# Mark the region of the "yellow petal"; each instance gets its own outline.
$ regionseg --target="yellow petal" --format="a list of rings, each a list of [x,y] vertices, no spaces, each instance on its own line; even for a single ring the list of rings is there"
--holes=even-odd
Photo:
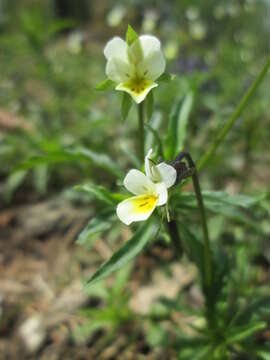
[[[158,202],[158,196],[150,194],[152,195],[141,195],[129,198],[121,202],[117,207],[117,214],[121,221],[128,225],[135,221],[142,221],[148,219],[154,210]]]
[[[133,79],[126,82],[123,82],[119,84],[116,88],[116,90],[124,91],[131,95],[135,102],[138,103],[142,102],[150,91],[153,88],[158,86],[158,84],[152,81],[144,79]]]

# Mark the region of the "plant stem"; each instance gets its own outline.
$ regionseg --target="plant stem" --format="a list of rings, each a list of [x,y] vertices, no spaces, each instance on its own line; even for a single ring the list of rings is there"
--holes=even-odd
[[[211,258],[211,254],[209,237],[207,224],[205,210],[199,182],[198,174],[196,169],[196,167],[192,176],[193,185],[197,199],[199,209],[200,213],[202,229],[203,230],[204,242],[204,259],[205,273],[207,288],[209,289],[212,279]]]
[[[209,159],[215,152],[218,147],[223,141],[226,136],[232,127],[244,110],[253,96],[259,86],[266,75],[270,66],[270,57],[265,63],[262,69],[255,80],[250,87],[243,96],[235,111],[228,120],[224,126],[218,133],[213,143],[208,150],[202,157],[199,161],[197,165],[197,169],[199,170],[207,163]]]
[[[178,229],[177,224],[175,220],[171,220],[170,222],[166,222],[167,229],[170,236],[171,241],[177,256],[179,259],[181,258],[183,254],[183,250],[182,245],[180,234]]]
[[[144,161],[144,107],[143,102],[142,102],[138,104],[138,127],[139,145],[139,158],[142,164]]]

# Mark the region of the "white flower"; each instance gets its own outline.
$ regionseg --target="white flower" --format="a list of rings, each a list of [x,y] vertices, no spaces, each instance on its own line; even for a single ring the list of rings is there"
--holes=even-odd
[[[156,87],[159,85],[154,81],[159,78],[164,71],[166,64],[164,56],[161,50],[161,46],[160,42],[156,37],[148,35],[142,35],[129,46],[128,46],[126,42],[119,37],[115,37],[108,42],[104,50],[104,54],[107,60],[106,71],[108,78],[117,83],[116,90],[124,91],[131,95],[135,102],[139,103],[143,101],[152,88]]]
[[[145,165],[146,175],[140,171],[135,169],[129,171],[124,180],[124,185],[134,196],[125,200],[118,204],[117,209],[117,214],[121,221],[127,225],[128,225],[136,221],[142,221],[148,219],[157,206],[161,206],[166,204],[168,200],[168,193],[167,189],[175,183],[176,179],[176,170],[171,166],[164,163],[155,166],[150,158],[152,151],[150,149],[145,159]]]

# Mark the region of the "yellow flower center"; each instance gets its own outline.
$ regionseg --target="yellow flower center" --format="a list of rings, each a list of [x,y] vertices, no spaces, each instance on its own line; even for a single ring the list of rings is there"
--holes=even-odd
[[[144,213],[152,210],[153,208],[156,204],[158,200],[158,196],[154,195],[150,194],[152,195],[143,195],[134,197],[133,201],[133,205],[135,209],[136,212],[140,213]]]
[[[140,94],[144,92],[152,83],[151,81],[144,79],[131,79],[122,85],[131,91],[136,94]]]

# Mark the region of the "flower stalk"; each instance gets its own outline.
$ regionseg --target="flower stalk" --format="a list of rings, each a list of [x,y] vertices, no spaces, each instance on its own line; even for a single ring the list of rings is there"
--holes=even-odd
[[[212,281],[211,251],[208,230],[205,210],[199,181],[198,174],[195,163],[193,161],[189,153],[185,152],[181,152],[175,160],[174,162],[174,166],[178,171],[178,181],[191,176],[195,193],[197,200],[198,206],[200,213],[201,224],[203,233],[204,243],[204,267],[207,290],[209,292]],[[186,168],[185,164],[180,160],[185,160],[187,161],[189,168]]]
[[[139,143],[139,147],[138,154],[139,152],[139,157],[141,164],[144,162],[144,122],[144,102],[142,102],[137,105],[138,111],[138,131]]]

